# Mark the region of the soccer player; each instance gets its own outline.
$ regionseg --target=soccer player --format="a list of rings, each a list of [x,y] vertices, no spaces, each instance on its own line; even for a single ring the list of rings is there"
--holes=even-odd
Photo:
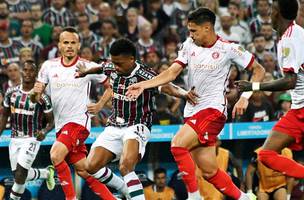
[[[258,158],[262,163],[268,167],[281,172],[286,175],[297,178],[304,178],[304,166],[279,154],[286,146],[293,150],[303,150],[304,119],[304,70],[303,66],[304,60],[303,48],[304,36],[304,29],[293,22],[297,18],[298,4],[298,0],[279,0],[273,2],[272,9],[272,22],[274,27],[277,31],[280,39],[278,43],[278,61],[280,66],[284,73],[284,77],[273,81],[260,83],[260,82],[249,83],[245,81],[238,82],[238,87],[243,91],[259,90],[266,91],[276,91],[291,90],[292,103],[291,110],[276,123],[264,144],[261,151],[258,154]]]
[[[110,77],[111,89],[107,90],[98,103],[94,105],[90,105],[89,111],[96,112],[100,110],[103,106],[111,97],[113,92],[112,105],[112,111],[108,121],[108,125],[93,144],[87,160],[86,167],[89,173],[102,182],[117,189],[126,185],[131,199],[134,200],[140,200],[144,199],[143,187],[139,179],[134,171],[136,165],[142,158],[145,152],[145,148],[149,138],[152,124],[153,113],[155,110],[155,99],[156,89],[145,90],[144,92],[137,100],[128,98],[125,94],[129,85],[140,81],[152,79],[156,74],[145,66],[135,61],[136,55],[136,48],[133,43],[129,40],[123,38],[114,42],[110,49],[111,59],[111,63],[103,63],[101,67],[92,68],[87,70],[80,70],[78,75],[83,76],[92,73],[103,73]],[[192,103],[195,103],[195,93],[183,91],[175,86],[167,85],[159,88],[162,92],[179,97],[184,97]],[[119,167],[123,180],[114,175],[111,170],[105,167],[109,162],[114,160],[120,160]]]
[[[185,41],[181,47],[177,58],[173,64],[166,70],[151,80],[141,82],[130,86],[126,96],[133,98],[138,97],[144,90],[162,85],[173,80],[183,71],[184,67],[188,66],[188,88],[194,87],[199,96],[197,105],[186,104],[184,112],[186,122],[174,137],[171,144],[171,151],[177,164],[187,188],[189,199],[200,199],[197,182],[195,175],[195,162],[202,172],[203,177],[209,182],[213,184],[222,193],[235,199],[249,199],[249,196],[241,192],[233,183],[227,173],[219,169],[216,160],[215,142],[225,123],[227,110],[225,94],[231,62],[235,62],[240,66],[249,70],[253,70],[252,81],[262,81],[264,74],[264,70],[262,66],[255,61],[253,56],[239,45],[225,41],[215,34],[214,30],[215,18],[215,14],[207,8],[198,8],[190,13],[188,17],[188,29],[190,33],[190,37]],[[239,100],[235,105],[238,113],[242,113],[247,106],[250,94],[246,93]]]
[[[51,102],[48,96],[42,94],[41,97],[37,103],[32,103],[30,100],[30,92],[33,88],[36,80],[38,69],[32,60],[27,60],[22,67],[22,84],[18,86],[9,88],[6,93],[4,99],[4,112],[0,122],[0,136],[4,129],[10,115],[12,128],[11,135],[12,138],[9,147],[9,152],[11,168],[13,172],[15,181],[10,195],[10,199],[15,200],[19,200],[24,192],[25,188],[25,181],[35,180],[40,178],[47,179],[47,187],[51,190],[55,187],[54,175],[54,171],[53,167],[49,167],[46,169],[36,169],[31,167],[39,150],[41,141],[45,138],[46,135],[54,126]],[[42,118],[45,116],[47,123],[44,129],[42,125]]]
[[[89,186],[100,198],[110,200],[114,199],[113,196],[106,187],[97,180],[90,176],[85,169],[86,152],[86,147],[84,143],[89,134],[91,124],[89,115],[87,111],[87,106],[89,103],[90,84],[93,79],[102,83],[106,80],[106,75],[91,75],[84,78],[77,79],[74,77],[76,72],[76,65],[80,63],[84,63],[89,67],[97,64],[78,57],[78,52],[80,48],[79,36],[74,28],[67,27],[60,35],[58,46],[61,56],[52,60],[48,60],[43,63],[38,75],[38,80],[35,85],[32,100],[37,102],[48,83],[50,87],[50,93],[55,121],[55,127],[57,138],[50,151],[52,162],[56,170],[67,200],[76,200],[76,194],[73,187],[71,174],[68,163],[73,164],[77,174],[86,180]]]

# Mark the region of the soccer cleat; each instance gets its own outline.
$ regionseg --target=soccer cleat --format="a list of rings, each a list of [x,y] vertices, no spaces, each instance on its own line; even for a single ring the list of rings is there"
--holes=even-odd
[[[55,181],[54,177],[55,173],[55,167],[54,169],[53,165],[49,165],[47,168],[49,172],[48,176],[46,180],[46,184],[49,191],[50,189],[50,191],[54,189],[55,185]]]

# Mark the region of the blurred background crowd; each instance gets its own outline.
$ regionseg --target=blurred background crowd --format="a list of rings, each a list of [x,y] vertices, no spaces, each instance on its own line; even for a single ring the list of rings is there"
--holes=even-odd
[[[167,69],[177,56],[179,46],[187,37],[187,14],[192,10],[200,6],[209,7],[217,16],[215,27],[217,34],[225,40],[240,44],[255,55],[256,59],[262,64],[266,71],[265,81],[281,78],[282,74],[277,64],[276,55],[276,41],[279,39],[272,27],[270,15],[272,0],[115,0],[0,0],[0,102],[2,102],[7,88],[21,84],[20,66],[26,59],[34,59],[38,66],[46,60],[60,56],[57,45],[61,30],[67,26],[74,26],[79,32],[82,46],[80,52],[81,57],[99,63],[109,59],[109,49],[112,43],[119,37],[127,37],[136,44],[138,51],[138,60],[159,73]],[[227,91],[228,109],[228,122],[261,122],[278,120],[282,116],[290,109],[291,99],[289,92],[255,92],[250,100],[249,106],[245,114],[234,119],[231,118],[231,111],[240,95],[234,84],[235,81],[243,79],[249,80],[251,76],[250,72],[242,71],[236,64],[232,64]],[[153,123],[162,125],[177,124],[182,123],[183,109],[185,101],[161,94],[156,99],[157,112]],[[236,160],[240,160],[245,157],[249,161],[251,157],[250,151],[261,145],[262,141],[251,142],[251,148],[245,149],[246,142],[233,141],[229,144],[224,142],[224,146],[235,153]],[[169,144],[155,144],[147,152],[149,162],[158,167],[158,163],[173,161],[169,152],[160,154],[160,146]],[[109,103],[93,120],[93,126],[104,125],[110,113],[111,106]],[[98,100],[103,93],[102,87],[92,83],[91,98],[93,102]],[[304,1],[300,0],[300,7],[296,23],[304,27]],[[186,67],[184,72],[173,82],[183,88],[187,87]],[[164,174],[163,168],[153,174],[155,175]],[[297,183],[302,184],[299,190],[303,193],[304,187],[301,181]]]

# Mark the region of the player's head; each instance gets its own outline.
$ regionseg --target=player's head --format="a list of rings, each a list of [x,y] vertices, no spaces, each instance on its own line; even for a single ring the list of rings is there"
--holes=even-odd
[[[136,53],[136,48],[134,44],[129,40],[125,38],[122,38],[117,40],[112,44],[110,48],[111,60],[114,65],[116,70],[118,74],[126,75],[130,73],[133,69],[135,67]]]
[[[167,174],[166,169],[162,168],[157,168],[159,169],[155,169],[154,172],[154,181],[157,187],[162,188],[164,188],[166,185]]]
[[[188,29],[190,33],[190,37],[193,39],[194,43],[198,45],[198,46],[202,45],[204,40],[208,40],[209,36],[213,34],[215,34],[214,31],[214,26],[216,17],[214,13],[210,10],[208,8],[200,7],[191,12],[188,16]]]
[[[22,82],[25,83],[31,83],[35,82],[37,74],[38,74],[38,68],[33,60],[26,60],[22,66]]]
[[[272,15],[271,15],[273,27],[277,30],[278,30],[280,25],[281,25],[283,20],[285,20],[292,21],[296,19],[298,11],[298,6],[299,8],[298,1],[296,0],[277,0],[273,2],[272,9]]]
[[[59,48],[59,50],[62,56],[67,58],[69,59],[73,59],[76,55],[77,57],[78,52],[80,49],[80,45],[79,36],[76,29],[72,27],[68,27],[64,29],[62,29],[64,30],[60,33],[58,46]]]

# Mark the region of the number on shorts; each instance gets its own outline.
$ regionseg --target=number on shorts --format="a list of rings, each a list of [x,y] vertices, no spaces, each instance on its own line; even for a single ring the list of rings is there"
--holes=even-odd
[[[36,147],[36,143],[30,143],[29,151],[35,152]]]

